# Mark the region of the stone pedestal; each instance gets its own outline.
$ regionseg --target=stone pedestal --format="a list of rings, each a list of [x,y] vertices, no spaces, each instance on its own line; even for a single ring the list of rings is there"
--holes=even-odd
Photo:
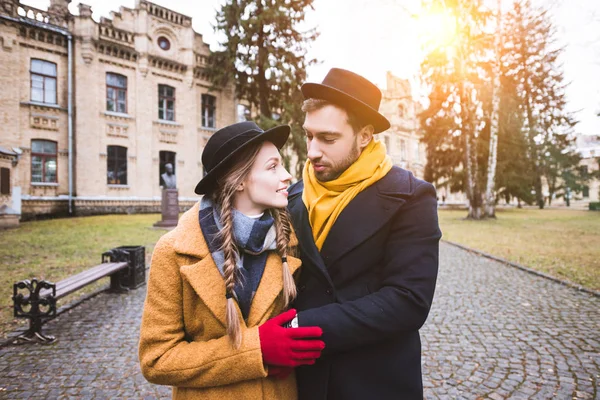
[[[162,189],[162,201],[161,205],[162,215],[162,220],[154,224],[155,227],[175,227],[178,222],[179,212],[178,189]]]

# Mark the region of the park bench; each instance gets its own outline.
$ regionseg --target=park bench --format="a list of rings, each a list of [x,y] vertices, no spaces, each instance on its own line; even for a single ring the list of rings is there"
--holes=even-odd
[[[102,263],[55,283],[37,279],[25,280],[13,284],[13,294],[14,316],[18,318],[27,318],[30,322],[28,330],[16,339],[15,343],[34,342],[47,344],[55,342],[56,338],[42,333],[42,325],[46,320],[56,317],[57,313],[56,305],[58,300],[105,277],[110,277],[109,292],[121,293],[137,287],[145,283],[145,250],[143,246],[122,246],[106,252],[102,254]]]

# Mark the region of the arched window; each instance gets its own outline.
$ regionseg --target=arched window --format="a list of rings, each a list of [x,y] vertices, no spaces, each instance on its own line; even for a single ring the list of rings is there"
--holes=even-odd
[[[31,183],[57,183],[57,142],[46,140],[32,140],[31,145]]]
[[[175,88],[167,85],[158,84],[159,100],[159,111],[158,116],[159,120],[175,121]]]
[[[127,185],[127,148],[120,146],[107,146],[107,184],[120,185]]]
[[[216,97],[211,95],[206,94],[202,94],[201,98],[202,106],[202,126],[209,128],[216,128]]]
[[[31,101],[53,104],[57,104],[57,67],[55,63],[36,59],[31,59],[31,68],[30,72],[31,82]]]
[[[121,113],[127,113],[127,77],[119,74],[111,73],[106,73],[106,110]]]
[[[165,169],[166,164],[171,164],[173,168],[173,174],[177,173],[176,172],[176,153],[171,151],[159,151],[159,186],[164,184],[162,180],[162,174],[166,172],[166,167]]]

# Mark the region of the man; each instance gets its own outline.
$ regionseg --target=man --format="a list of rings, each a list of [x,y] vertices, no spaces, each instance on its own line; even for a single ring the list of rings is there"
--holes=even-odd
[[[176,176],[173,172],[173,166],[171,163],[167,163],[166,165],[165,163],[165,171],[166,172],[161,175],[162,185],[165,189],[175,189],[176,187]]]
[[[426,319],[432,302],[438,268],[438,246],[441,235],[437,219],[436,193],[432,185],[416,178],[409,171],[393,166],[383,143],[372,136],[389,128],[389,121],[378,112],[381,96],[379,89],[363,77],[342,69],[332,69],[321,84],[307,83],[303,85],[305,120],[308,156],[301,181],[290,188],[289,208],[300,245],[303,264],[295,307],[299,313],[290,326],[320,326],[323,330],[324,351],[315,364],[296,369],[300,399],[422,399],[421,346],[418,331]]]

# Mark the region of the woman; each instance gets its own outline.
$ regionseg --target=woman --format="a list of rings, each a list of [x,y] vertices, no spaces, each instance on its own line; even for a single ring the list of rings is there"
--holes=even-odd
[[[289,137],[289,126],[280,126],[264,131],[252,122],[242,122],[219,130],[210,138],[203,153],[202,160],[206,174],[196,187],[196,193],[204,195],[201,201],[182,216],[176,229],[161,237],[154,250],[142,322],[139,351],[142,372],[150,382],[174,386],[173,399],[293,399],[297,397],[295,378],[291,368],[301,365],[314,364],[325,344],[318,339],[323,332],[318,327],[286,328],[282,326],[294,318],[295,309],[280,314],[297,294],[293,275],[300,265],[300,260],[288,254],[297,243],[285,210],[287,203],[287,190],[291,177],[282,165],[279,151]]]

